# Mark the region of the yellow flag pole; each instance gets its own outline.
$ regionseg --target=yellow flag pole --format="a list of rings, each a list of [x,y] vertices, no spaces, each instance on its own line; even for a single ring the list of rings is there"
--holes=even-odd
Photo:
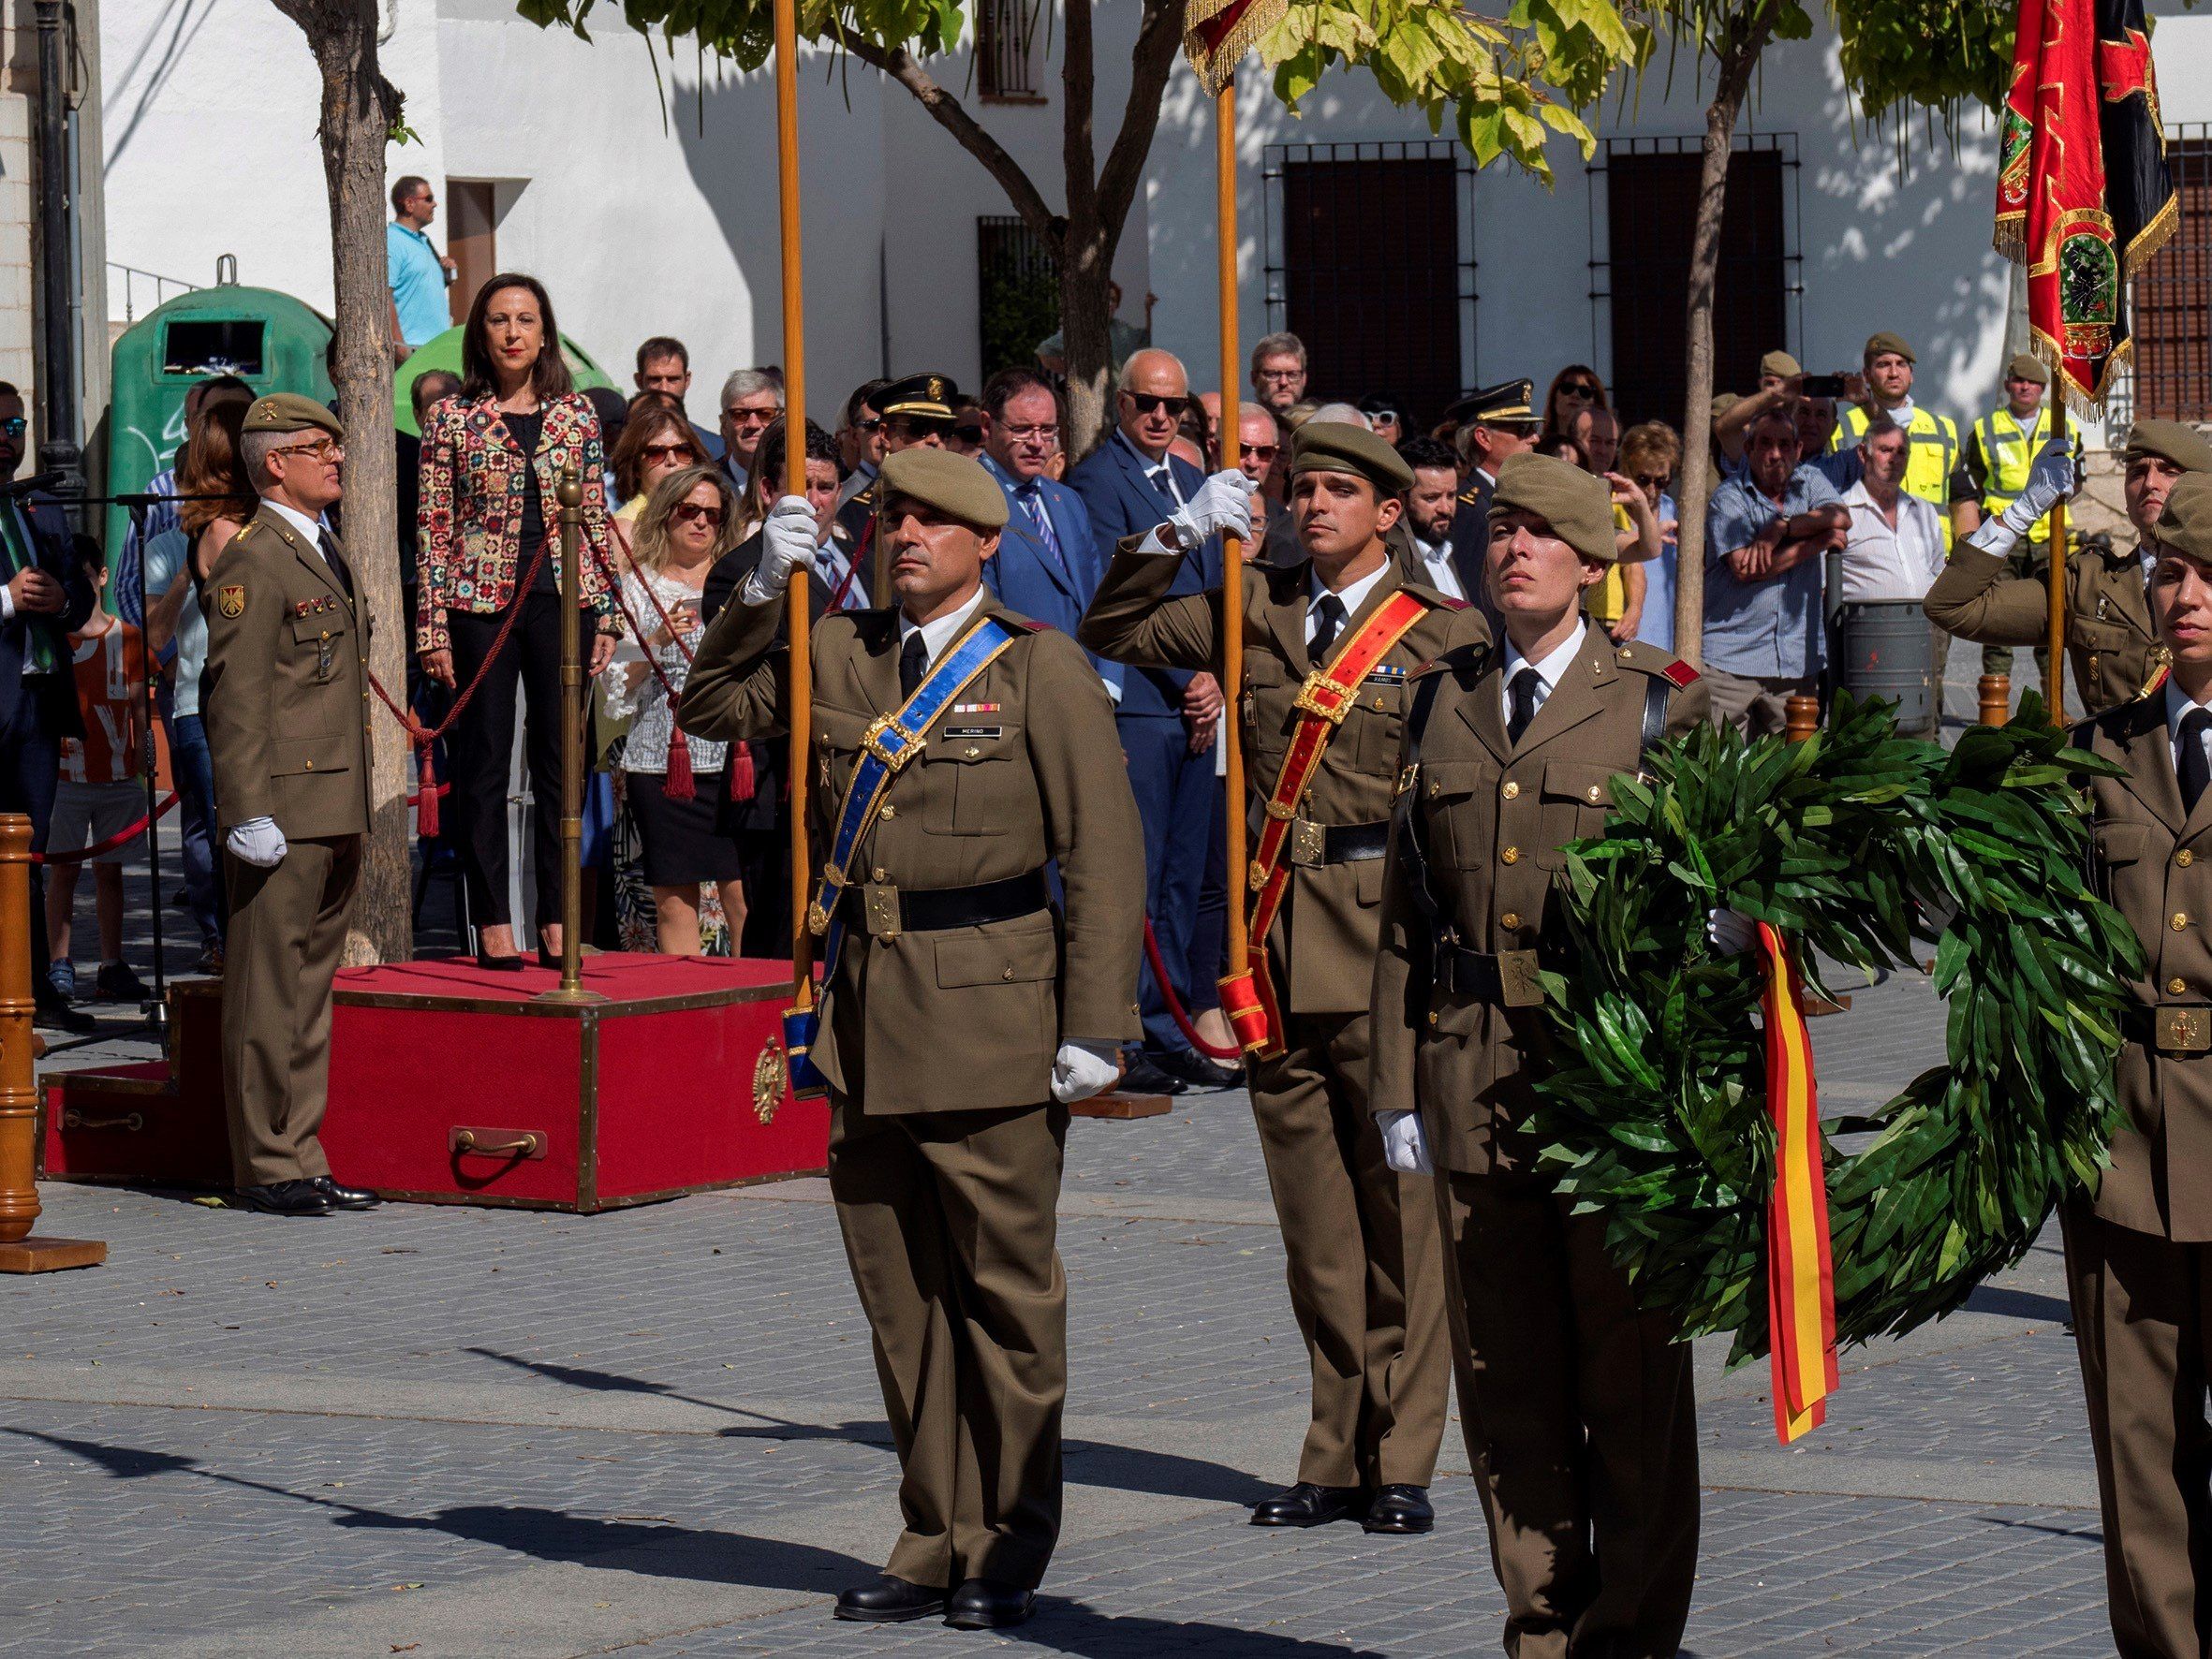
[[[1250,947],[1247,915],[1247,827],[1239,710],[1243,669],[1242,601],[1243,544],[1233,536],[1224,541],[1220,683],[1226,712],[1226,753],[1227,976],[1240,976],[1248,969]],[[1225,469],[1237,467],[1241,451],[1238,378],[1240,361],[1234,76],[1230,77],[1217,95],[1217,269],[1220,348],[1220,403],[1219,465]]]
[[[785,389],[784,454],[787,493],[805,493],[806,428],[803,272],[797,118],[795,0],[774,0],[774,15]],[[804,1014],[813,1007],[813,939],[806,922],[812,870],[807,822],[808,763],[811,747],[811,678],[809,592],[805,573],[796,573],[788,595],[789,766],[787,797],[789,818],[794,1010]]]
[[[2067,598],[2067,507],[2063,497],[2053,505],[2048,521],[2050,528],[2050,562],[2048,575],[2048,643],[2047,700],[2053,725],[2064,726],[2065,643]],[[2054,373],[2054,389],[2058,394],[2054,416],[2054,433],[2060,445],[2069,443],[2069,417],[2063,394],[2063,376]]]

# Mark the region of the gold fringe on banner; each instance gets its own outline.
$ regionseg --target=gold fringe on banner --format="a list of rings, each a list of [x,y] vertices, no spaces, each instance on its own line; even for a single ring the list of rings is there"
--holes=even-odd
[[[1237,64],[1258,40],[1279,23],[1288,13],[1288,0],[1188,0],[1184,37],[1184,51],[1210,96],[1217,96],[1231,81]]]

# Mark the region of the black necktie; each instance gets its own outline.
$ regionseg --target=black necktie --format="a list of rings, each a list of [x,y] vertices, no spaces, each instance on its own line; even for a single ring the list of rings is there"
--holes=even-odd
[[[1184,504],[1172,484],[1171,469],[1163,465],[1149,473],[1150,483],[1172,513],[1181,510]]]
[[[1509,741],[1517,743],[1537,712],[1537,695],[1541,679],[1534,667],[1525,666],[1514,674],[1511,683],[1512,711],[1508,724]]]
[[[910,699],[926,673],[928,655],[926,643],[921,630],[917,628],[908,635],[902,647],[899,663],[902,697]]]
[[[2177,773],[2182,798],[2187,810],[2193,812],[2212,777],[2212,764],[2207,761],[2205,741],[2207,730],[2212,728],[2212,711],[2197,708],[2187,713],[2179,724]]]
[[[1315,606],[1316,627],[1309,647],[1309,659],[1318,664],[1326,664],[1329,652],[1336,639],[1346,617],[1346,609],[1342,601],[1335,594],[1323,594]]]
[[[330,565],[348,601],[354,598],[354,588],[350,572],[335,543],[327,531],[318,531],[318,548]]]

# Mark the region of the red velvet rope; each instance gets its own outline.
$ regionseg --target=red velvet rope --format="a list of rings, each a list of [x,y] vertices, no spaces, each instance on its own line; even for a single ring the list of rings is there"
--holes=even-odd
[[[133,825],[89,846],[71,853],[33,853],[31,862],[50,866],[75,864],[85,861],[120,847],[144,831],[155,819],[164,815],[179,802],[179,792],[171,791],[150,814],[141,815]]]
[[[1151,922],[1147,917],[1143,929],[1144,950],[1155,979],[1170,1014],[1184,1036],[1200,1054],[1217,1063],[1241,1064],[1244,1057],[1242,1050],[1236,1046],[1221,1047],[1205,1040],[1196,1028],[1167,974]]]

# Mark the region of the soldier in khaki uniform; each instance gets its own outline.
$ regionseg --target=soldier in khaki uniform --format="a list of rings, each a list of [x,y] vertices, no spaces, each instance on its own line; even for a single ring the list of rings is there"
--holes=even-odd
[[[930,447],[890,455],[881,469],[879,540],[898,607],[826,615],[812,642],[815,850],[833,866],[849,793],[880,803],[856,824],[848,885],[818,888],[818,923],[837,922],[812,1056],[832,1089],[831,1183],[901,1463],[904,1530],[880,1578],[838,1598],[838,1618],[893,1622],[941,1612],[962,1629],[1014,1625],[1026,1617],[1059,1532],[1066,1286],[1055,1247],[1055,1210],[1070,1103],[1109,1086],[1119,1074],[1119,1044],[1138,1031],[1134,997],[1144,887],[1141,831],[1102,683],[1073,639],[1005,611],[980,579],[1008,515],[1006,497],[978,462]],[[785,496],[770,514],[759,564],[702,638],[682,703],[683,727],[715,741],[769,737],[787,728],[788,653],[777,638],[783,587],[814,556],[815,519],[804,498]],[[1064,904],[1051,903],[1046,865],[1056,862]],[[964,666],[992,649],[984,667],[953,687]],[[879,796],[872,781],[898,755]]]
[[[1293,514],[1305,557],[1290,566],[1245,567],[1238,609],[1246,653],[1240,719],[1249,769],[1251,846],[1264,863],[1271,799],[1289,815],[1287,888],[1261,944],[1283,1029],[1249,1071],[1252,1100],[1283,1233],[1292,1308],[1311,1361],[1312,1413],[1294,1486],[1255,1507],[1254,1524],[1308,1526],[1357,1516],[1370,1532],[1427,1533],[1434,1523],[1427,1496],[1447,1410],[1447,1356],[1434,1209],[1421,1184],[1390,1171],[1367,1105],[1368,1011],[1390,803],[1408,677],[1422,661],[1458,646],[1480,653],[1490,638],[1478,611],[1408,578],[1384,538],[1399,520],[1412,471],[1391,448],[1360,427],[1314,420],[1297,433],[1290,461]],[[1121,543],[1078,634],[1099,654],[1142,668],[1205,669],[1218,661],[1221,592],[1169,597],[1181,551],[1219,532],[1247,536],[1247,481],[1230,471],[1209,479],[1179,519]],[[1330,669],[1346,673],[1349,709],[1297,800],[1277,800],[1302,720],[1298,699]],[[1369,636],[1388,648],[1352,682],[1341,664],[1359,655]]]
[[[2160,551],[2149,596],[2159,640],[2172,653],[2172,674],[2139,699],[2076,727],[2076,743],[2126,768],[2123,777],[2092,779],[2094,882],[2134,927],[2148,958],[2116,1067],[2119,1098],[2127,1116],[2093,1201],[2071,1203],[2063,1213],[2070,1287],[2100,1486],[2111,1618],[2117,1651],[2131,1659],[2200,1659],[2212,1609],[2204,1541],[2212,1534],[2212,1427],[2206,1424],[2206,1378],[2212,1357],[2212,476],[2193,472],[2175,482],[2155,525]]]
[[[1602,1248],[1602,1220],[1572,1213],[1531,1167],[1535,1149],[1515,1137],[1548,1054],[1536,966],[1557,943],[1549,903],[1564,844],[1603,830],[1614,773],[1636,773],[1645,750],[1708,717],[1708,691],[1694,670],[1644,643],[1615,645],[1579,613],[1580,599],[1617,556],[1606,483],[1554,459],[1520,454],[1505,462],[1491,504],[1488,577],[1508,633],[1499,651],[1447,653],[1416,679],[1406,727],[1398,831],[1386,878],[1375,985],[1373,1101],[1394,1167],[1433,1170],[1446,1233],[1447,1291],[1463,1422],[1509,1609],[1504,1650],[1521,1659],[1674,1654],[1686,1623],[1696,1564],[1698,1486],[1690,1351],[1665,1319],[1644,1312]]]
[[[323,405],[292,393],[259,398],[243,418],[243,461],[263,501],[254,519],[220,552],[200,593],[209,633],[200,699],[215,782],[229,904],[222,1038],[234,1177],[247,1207],[291,1216],[374,1207],[375,1194],[336,1183],[316,1136],[326,1108],[332,988],[369,822],[368,642],[371,624],[340,547],[317,517],[340,497],[343,428]]]
[[[2145,418],[2132,427],[2124,454],[2124,500],[2140,542],[2135,548],[2084,551],[2069,558],[2066,572],[2070,599],[2065,642],[2075,683],[2091,714],[2124,705],[2143,696],[2163,661],[2152,619],[2146,586],[2159,551],[2158,521],[2168,493],[2183,474],[2212,471],[2212,447],[2188,424]],[[1945,570],[1924,596],[1924,609],[1933,624],[1960,638],[1988,645],[2030,646],[2045,642],[2048,624],[2048,588],[2043,578],[2012,575],[2009,559],[2023,536],[2073,483],[2073,470],[2066,446],[2053,440],[2039,455],[2020,495],[1957,545]]]

